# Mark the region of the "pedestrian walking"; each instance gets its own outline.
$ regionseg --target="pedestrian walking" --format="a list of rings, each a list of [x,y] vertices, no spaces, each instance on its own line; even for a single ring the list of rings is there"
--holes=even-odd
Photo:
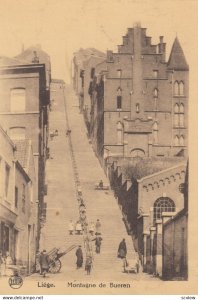
[[[96,232],[99,236],[101,233],[101,224],[99,219],[97,219],[95,229],[96,227]]]
[[[95,250],[98,255],[100,252],[102,240],[102,237],[97,235],[97,232],[96,234],[96,238],[92,240],[95,241],[96,250],[95,248]]]
[[[87,256],[85,266],[85,270],[87,271],[87,275],[90,275],[92,266],[92,257],[91,256]]]
[[[43,275],[43,277],[46,277],[46,274],[49,270],[49,258],[47,254],[46,250],[43,250],[40,255],[40,261],[41,275]]]
[[[76,226],[76,231],[79,236],[82,232],[82,226],[80,221],[77,221]]]
[[[72,235],[74,230],[74,225],[72,220],[70,220],[69,225],[69,234]]]
[[[123,262],[123,267],[125,271],[126,266],[128,265],[126,257],[127,253],[127,248],[126,243],[124,237],[123,239],[120,243],[118,249],[118,258],[121,258]]]
[[[125,239],[123,237],[123,239],[120,243],[118,249],[118,258],[122,258],[120,259],[126,258],[127,250]]]
[[[78,248],[76,251],[77,261],[76,260],[77,269],[81,268],[83,264],[83,254],[80,244]]]
[[[93,235],[95,231],[95,225],[93,221],[91,222],[90,223],[89,228],[89,232],[93,237]]]
[[[103,182],[104,181],[100,180],[99,185],[98,185],[100,189],[103,189]]]

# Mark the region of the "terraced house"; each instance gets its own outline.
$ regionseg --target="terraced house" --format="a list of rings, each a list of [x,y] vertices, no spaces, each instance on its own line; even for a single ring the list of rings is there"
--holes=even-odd
[[[29,55],[26,62],[26,57],[23,58],[25,59],[1,57],[0,60],[0,92],[1,96],[0,111],[0,123],[3,129],[14,143],[19,146],[26,143],[26,141],[30,140],[32,145],[36,179],[34,195],[38,204],[39,212],[38,214],[39,220],[43,220],[44,204],[44,197],[46,192],[45,177],[45,164],[48,152],[48,117],[50,97],[49,89],[50,81],[49,64],[48,67],[48,72],[46,72],[47,65],[45,63],[40,63],[33,47],[33,50],[25,52]],[[30,55],[31,54],[32,60],[30,63]],[[38,239],[37,241],[37,248],[38,246]]]

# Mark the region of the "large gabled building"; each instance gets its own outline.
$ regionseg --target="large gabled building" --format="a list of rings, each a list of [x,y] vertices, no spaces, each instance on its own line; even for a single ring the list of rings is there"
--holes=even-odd
[[[99,158],[103,161],[104,158],[111,156],[127,157],[176,156],[187,156],[188,134],[188,97],[189,85],[188,78],[189,68],[179,41],[177,36],[173,44],[169,59],[166,62],[166,45],[161,35],[157,45],[151,44],[151,37],[146,35],[146,29],[137,25],[133,28],[129,28],[126,35],[123,38],[123,44],[118,47],[118,52],[107,51],[106,63],[101,70],[101,64],[95,67],[95,77],[92,81],[92,104],[91,113],[95,113],[95,117],[91,117],[91,129],[92,140]]]

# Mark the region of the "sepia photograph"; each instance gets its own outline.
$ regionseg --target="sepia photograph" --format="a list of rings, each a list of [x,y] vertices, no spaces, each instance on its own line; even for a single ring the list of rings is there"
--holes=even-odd
[[[197,57],[197,17],[198,1],[116,0],[11,0],[0,0],[1,7],[0,18],[0,294],[17,295],[122,294],[139,295],[198,294],[197,283],[197,212],[196,195],[197,147],[197,91],[196,75],[198,66]],[[189,181],[194,186],[189,193]]]

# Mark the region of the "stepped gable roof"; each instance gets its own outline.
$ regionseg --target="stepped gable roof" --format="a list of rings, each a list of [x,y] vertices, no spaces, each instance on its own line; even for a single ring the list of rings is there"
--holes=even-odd
[[[176,37],[174,42],[172,48],[168,62],[168,69],[175,70],[189,70],[189,66],[188,65],[183,51],[179,41],[177,37]]]
[[[29,140],[27,139],[23,140],[13,140],[13,141],[16,146],[16,150],[15,157],[19,162],[23,168],[27,168],[29,157]]]

